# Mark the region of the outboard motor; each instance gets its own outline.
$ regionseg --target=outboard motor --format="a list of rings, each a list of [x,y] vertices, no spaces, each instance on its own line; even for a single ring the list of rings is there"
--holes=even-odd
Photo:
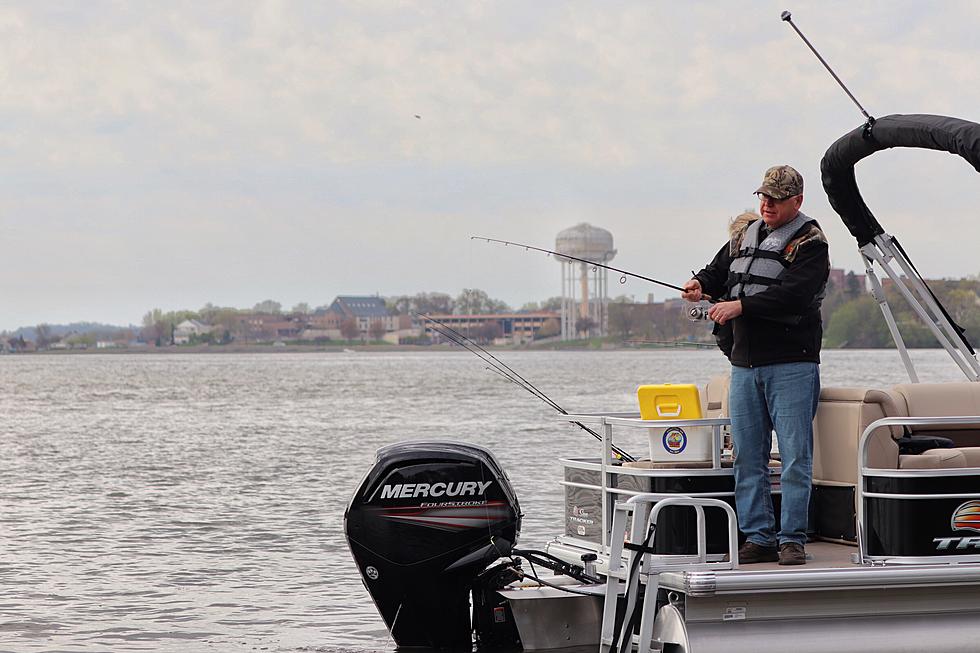
[[[475,445],[445,441],[411,441],[379,449],[376,462],[355,493],[345,514],[345,535],[363,581],[398,646],[455,647],[471,648],[469,590],[478,574],[499,557],[509,555],[518,538],[521,515],[516,495],[500,466],[488,450]]]

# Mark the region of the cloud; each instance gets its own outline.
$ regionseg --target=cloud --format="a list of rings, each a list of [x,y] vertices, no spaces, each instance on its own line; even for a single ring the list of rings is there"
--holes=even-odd
[[[296,2],[16,4],[0,8],[0,205],[7,233],[0,273],[5,301],[0,326],[78,318],[131,321],[153,306],[194,308],[208,301],[248,305],[267,297],[318,304],[340,293],[375,291],[385,294],[480,287],[515,304],[558,294],[557,266],[471,247],[467,237],[477,232],[549,245],[557,231],[584,220],[612,230],[623,262],[678,281],[718,249],[726,218],[752,205],[751,191],[766,166],[791,162],[808,178],[807,210],[825,223],[837,264],[860,268],[853,242],[836,221],[819,188],[819,158],[831,142],[863,119],[780,16],[776,3],[621,3]],[[809,2],[793,9],[797,22],[871,113],[932,112],[978,119],[977,46],[970,29],[980,12],[973,4]],[[887,228],[907,237],[920,268],[937,277],[977,272],[967,251],[948,251],[937,223],[968,240],[978,235],[970,209],[980,198],[974,173],[961,163],[934,153],[886,153],[862,163],[857,174],[870,204]]]

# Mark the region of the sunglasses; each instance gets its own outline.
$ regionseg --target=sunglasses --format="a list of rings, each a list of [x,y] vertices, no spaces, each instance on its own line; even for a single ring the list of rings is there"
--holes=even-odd
[[[761,203],[766,204],[770,204],[775,205],[780,204],[792,198],[798,196],[796,195],[790,196],[786,198],[780,199],[775,198],[771,196],[761,192],[754,193],[758,198]]]

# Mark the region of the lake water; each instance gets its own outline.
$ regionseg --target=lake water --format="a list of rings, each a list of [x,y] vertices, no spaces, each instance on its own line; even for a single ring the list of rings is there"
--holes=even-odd
[[[0,651],[379,651],[387,647],[386,631],[357,575],[342,534],[343,510],[380,446],[409,438],[450,438],[483,444],[493,450],[511,478],[526,514],[521,544],[540,546],[563,527],[558,457],[590,450],[596,442],[576,428],[553,420],[554,412],[534,397],[490,372],[469,352],[295,354],[14,356],[0,358]],[[499,352],[498,356],[570,411],[635,410],[635,389],[640,383],[703,382],[726,369],[724,358],[715,351],[658,350],[597,352]],[[908,380],[895,351],[826,351],[822,368],[823,385],[890,385]],[[963,377],[941,350],[913,352],[923,381],[958,381]]]

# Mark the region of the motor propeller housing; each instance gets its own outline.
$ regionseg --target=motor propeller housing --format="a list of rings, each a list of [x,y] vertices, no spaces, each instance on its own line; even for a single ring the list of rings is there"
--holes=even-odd
[[[517,498],[503,470],[489,451],[476,445],[445,441],[417,441],[394,444],[378,451],[377,460],[356,491],[345,514],[345,534],[364,583],[398,646],[449,647],[469,647],[471,640],[469,592],[475,578],[493,561],[510,553],[518,538],[521,516]]]

